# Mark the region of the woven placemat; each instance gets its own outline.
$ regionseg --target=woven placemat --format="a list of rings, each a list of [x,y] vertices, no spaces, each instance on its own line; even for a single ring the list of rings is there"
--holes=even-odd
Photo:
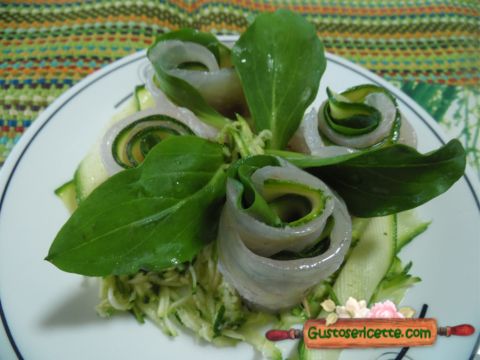
[[[460,138],[468,150],[470,163],[480,169],[479,131],[480,105],[480,49],[480,2],[476,0],[333,0],[307,1],[179,1],[163,2],[139,0],[135,1],[44,1],[1,1],[0,7],[0,165],[4,161],[13,146],[42,110],[63,92],[90,73],[118,59],[148,46],[158,33],[183,27],[192,27],[218,34],[239,34],[245,29],[249,17],[264,11],[272,11],[279,7],[288,8],[303,14],[317,29],[319,35],[328,51],[346,58],[371,70],[390,81],[411,96],[439,122],[451,136]]]

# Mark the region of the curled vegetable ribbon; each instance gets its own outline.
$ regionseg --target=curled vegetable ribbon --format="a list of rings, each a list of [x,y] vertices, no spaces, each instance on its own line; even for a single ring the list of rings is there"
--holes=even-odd
[[[218,129],[229,123],[229,118],[236,113],[245,114],[246,107],[241,83],[230,61],[230,50],[210,34],[203,33],[190,29],[185,29],[160,36],[149,49],[147,55],[155,71],[155,84],[177,105],[189,108],[205,123]]]
[[[152,108],[132,114],[117,122],[110,127],[104,136],[101,146],[101,155],[103,163],[108,172],[112,175],[122,170],[135,167],[141,164],[147,155],[153,147],[162,141],[172,136],[189,135],[194,134],[191,128],[184,123],[170,116],[158,113],[158,109]]]
[[[324,102],[319,112],[319,131],[330,141],[337,145],[360,149],[383,143],[387,141],[398,142],[401,123],[401,114],[397,106],[395,98],[384,88],[376,85],[361,85],[345,90],[340,95],[327,88],[328,100]]]
[[[227,184],[227,199],[221,217],[218,238],[218,249],[221,271],[226,279],[245,299],[258,307],[273,311],[293,306],[300,301],[308,289],[333,273],[340,265],[351,242],[351,219],[343,202],[319,179],[297,168],[284,160],[269,156],[256,156],[240,161],[231,168]]]
[[[398,140],[401,121],[401,115],[394,97],[384,88],[374,85],[361,85],[349,89],[340,94],[334,92],[327,88],[328,99],[323,105],[319,112],[319,128],[322,134],[335,144],[360,149],[382,143],[386,141],[394,142]]]
[[[416,135],[413,128],[397,107],[396,101],[392,94],[386,89],[376,85],[367,84],[353,87],[339,94],[327,88],[328,99],[322,104],[317,115],[316,110],[312,109],[306,113],[299,127],[289,143],[290,148],[298,152],[314,155],[324,158],[339,156],[374,147],[397,143],[408,145],[415,148],[417,143]]]
[[[112,149],[112,153],[115,160],[119,165],[125,168],[135,167],[142,163],[148,152],[157,144],[161,141],[171,136],[193,134],[192,130],[182,123],[166,115],[156,114],[142,118],[131,123],[120,131],[113,141]]]

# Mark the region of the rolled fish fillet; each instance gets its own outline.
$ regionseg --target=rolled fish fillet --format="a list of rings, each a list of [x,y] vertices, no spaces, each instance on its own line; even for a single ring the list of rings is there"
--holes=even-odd
[[[407,119],[402,113],[401,121],[401,125],[399,135],[398,143],[406,145],[415,148],[417,148],[417,136],[415,131],[413,127]]]
[[[167,115],[156,107],[143,110],[132,114],[116,122],[109,127],[100,143],[100,154],[102,162],[107,172],[110,176],[126,168],[134,167],[140,164],[149,151],[153,146],[167,137],[177,135],[185,135],[194,133],[190,127],[176,118]]]
[[[289,143],[289,146],[292,150],[306,154],[318,156],[326,158],[352,153],[358,150],[349,147],[334,145],[326,145],[319,134],[318,121],[318,117],[315,108],[313,108],[307,112],[299,126]]]
[[[293,182],[322,192],[326,200],[322,212],[305,223],[294,226],[277,227],[266,225],[242,210],[238,205],[238,187],[234,185],[234,179],[227,179],[227,199],[221,217],[217,243],[220,269],[227,281],[236,288],[240,295],[252,304],[260,308],[273,311],[294,306],[299,303],[309,289],[326,278],[339,268],[349,247],[351,239],[351,219],[344,204],[322,181],[282,160],[280,166],[266,166],[255,171],[252,175],[252,180],[258,191],[262,194],[262,183],[269,179]],[[269,257],[282,251],[300,251],[310,247],[315,243],[325,229],[327,221],[331,216],[333,223],[329,237],[329,246],[321,255],[291,260],[278,260]]]
[[[220,68],[214,55],[208,48],[193,42],[174,40],[171,40],[158,43],[151,51],[149,55],[150,59],[153,63],[159,63],[164,71],[170,75],[188,82],[192,86],[200,93],[207,103],[219,111],[223,112],[235,107],[239,104],[243,105],[244,101],[242,86],[234,68],[230,67]],[[201,64],[206,68],[203,70],[184,69],[179,66],[186,63],[196,63]]]
[[[365,134],[354,136],[350,136],[342,134],[332,129],[327,122],[325,116],[324,108],[328,102],[326,102],[322,105],[319,111],[319,128],[322,133],[335,144],[358,149],[365,148],[377,144],[387,137],[391,133],[393,125],[397,115],[397,107],[391,98],[385,94],[380,92],[375,92],[370,94],[365,97],[364,104],[368,105],[378,110],[381,115],[381,120],[375,129]]]
[[[353,152],[383,143],[387,139],[391,138],[393,142],[404,144],[416,148],[417,141],[415,131],[408,121],[400,112],[392,95],[385,89],[375,85],[362,85],[349,89],[340,95],[328,90],[329,98],[321,106],[317,115],[315,109],[311,109],[304,117],[299,127],[289,143],[290,148],[295,151],[322,157],[333,157]],[[328,144],[323,140],[322,136],[327,139]]]
[[[178,106],[168,99],[168,98],[156,85],[154,81],[155,71],[151,65],[145,67],[146,88],[152,95],[156,104],[155,109],[161,113],[172,117],[182,122],[190,128],[197,136],[209,139],[214,139],[218,133],[218,130],[211,126],[201,121],[193,112],[186,108]]]

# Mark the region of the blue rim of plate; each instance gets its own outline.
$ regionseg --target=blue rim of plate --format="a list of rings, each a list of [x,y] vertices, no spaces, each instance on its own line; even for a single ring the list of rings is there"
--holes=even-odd
[[[9,174],[0,198],[0,217],[4,201],[9,185],[17,168],[28,149],[42,130],[55,116],[61,109],[78,95],[95,83],[114,72],[122,68],[145,58],[145,50],[132,55],[133,58],[124,62],[120,60],[121,63],[117,64],[113,63],[112,68],[107,70],[102,74],[92,80],[89,79],[97,74],[91,74],[71,89],[72,94],[65,100],[49,115],[35,132],[24,146],[17,158]],[[383,85],[378,83],[377,76],[365,69],[359,70],[361,68],[347,60],[340,60],[335,56],[330,54],[326,54],[328,61],[344,67],[369,80],[379,85]],[[400,91],[394,90],[396,98],[400,102],[411,111],[423,122],[442,145],[446,144],[439,133],[429,122],[424,116],[420,114],[410,102],[403,100],[407,95]],[[9,327],[2,305],[0,297],[0,317],[8,339],[15,354],[19,360],[24,359],[19,348],[16,343]],[[465,173],[464,178],[475,202],[480,215],[480,201],[469,177]],[[474,358],[480,346],[480,334],[479,334],[470,355],[470,359]],[[126,100],[130,95],[127,98],[121,99],[117,105]]]

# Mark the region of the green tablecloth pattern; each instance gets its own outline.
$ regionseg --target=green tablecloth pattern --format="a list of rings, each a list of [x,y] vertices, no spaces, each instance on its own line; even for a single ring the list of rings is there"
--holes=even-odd
[[[301,13],[316,26],[319,35],[328,51],[344,57],[371,70],[390,81],[412,97],[421,105],[442,125],[449,135],[460,138],[469,152],[469,161],[478,171],[480,167],[480,89],[480,0],[330,0],[308,1],[197,1],[181,0],[168,2],[147,0],[127,1],[109,1],[33,0],[29,1],[0,1],[0,165],[4,161],[13,146],[42,110],[63,92],[90,73],[118,59],[148,46],[158,33],[182,27],[192,27],[218,34],[239,34],[245,29],[249,17],[264,11],[272,11],[279,7],[288,8]]]

